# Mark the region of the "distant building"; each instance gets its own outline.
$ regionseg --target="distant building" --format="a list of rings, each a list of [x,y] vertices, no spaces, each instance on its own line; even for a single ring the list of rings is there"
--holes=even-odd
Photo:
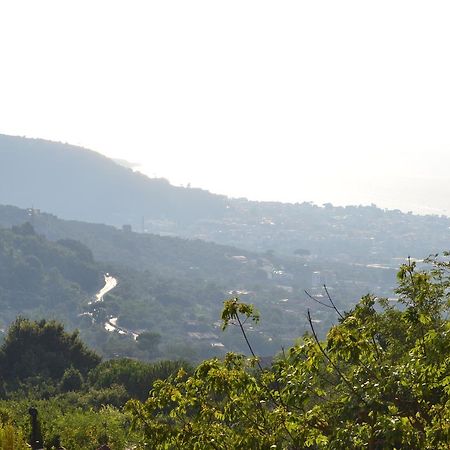
[[[213,347],[218,348],[223,348],[225,347],[223,343],[219,342],[212,342],[209,344]]]
[[[239,262],[243,263],[247,263],[247,257],[242,255],[234,255],[236,256],[231,256],[232,259]]]
[[[124,224],[122,227],[122,231],[126,233],[131,233],[132,231],[132,226],[128,224]]]

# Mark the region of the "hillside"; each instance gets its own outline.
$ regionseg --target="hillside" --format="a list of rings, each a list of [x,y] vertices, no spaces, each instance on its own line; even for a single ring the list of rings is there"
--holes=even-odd
[[[0,304],[2,308],[0,327],[4,329],[19,315],[39,319],[49,318],[58,319],[72,328],[78,327],[85,338],[106,356],[131,356],[146,359],[162,355],[157,348],[160,342],[165,355],[198,357],[211,347],[208,343],[192,341],[186,348],[186,341],[190,333],[210,332],[228,290],[227,279],[238,273],[239,265],[226,268],[227,256],[218,252],[209,256],[200,248],[195,252],[212,266],[223,265],[225,277],[201,277],[187,267],[182,271],[183,262],[172,270],[162,261],[158,264],[155,251],[152,261],[147,261],[147,270],[138,271],[118,262],[114,263],[96,262],[90,249],[78,241],[66,236],[56,241],[50,241],[36,231],[28,221],[8,229],[0,227]],[[119,280],[118,287],[100,302],[92,303],[95,293],[103,286],[103,274],[109,270]],[[144,337],[135,341],[131,333],[107,332],[104,325],[113,318],[113,322]],[[184,242],[172,238],[164,250],[177,248],[172,241]],[[146,342],[152,336],[152,345],[143,346],[141,341]],[[245,272],[249,284],[252,279],[250,271]],[[185,348],[176,349],[177,343],[184,343]],[[119,239],[111,240],[120,247]],[[7,215],[0,212],[2,219]],[[156,250],[162,253],[160,245]]]
[[[55,214],[63,218],[121,226],[128,223],[135,230],[170,236],[179,236],[191,239],[200,239],[245,249],[252,252],[266,252],[289,256],[302,254],[320,262],[379,265],[395,268],[409,255],[420,258],[449,247],[450,219],[442,216],[420,216],[395,210],[383,210],[374,205],[338,207],[329,204],[318,206],[308,202],[293,204],[249,201],[245,199],[231,199],[201,190],[171,186],[166,180],[149,178],[117,164],[113,161],[95,152],[74,146],[41,140],[0,135],[0,204],[7,204],[28,208],[32,207]],[[130,254],[128,259],[133,260],[135,256]]]
[[[45,235],[47,239],[54,241],[65,239],[73,239],[81,242],[92,250],[95,259],[107,263],[117,264],[137,270],[151,270],[153,274],[175,277],[198,278],[216,281],[220,280],[237,285],[259,275],[257,265],[245,264],[241,261],[262,259],[260,265],[268,263],[261,255],[231,246],[225,246],[199,240],[137,233],[119,229],[112,226],[70,220],[63,220],[53,215],[31,209],[26,210],[15,207],[0,205],[0,226],[7,227],[19,225],[30,222],[38,233]]]
[[[68,240],[61,241],[57,243],[51,242],[36,234],[32,227],[27,223],[8,230],[0,229],[0,283],[1,325],[3,329],[18,315],[25,315],[35,317],[45,314],[54,318],[64,319],[66,323],[73,324],[77,322],[77,315],[82,312],[82,305],[102,284],[102,268],[94,262],[91,251],[79,242]]]
[[[324,332],[334,320],[334,315],[304,294],[305,289],[319,296],[323,295],[322,284],[326,283],[340,308],[346,310],[352,307],[357,299],[368,292],[376,292],[389,296],[395,281],[395,270],[344,263],[329,263],[317,260],[307,255],[278,256],[267,253],[262,254],[203,241],[136,233],[105,225],[62,220],[50,214],[8,206],[0,206],[0,227],[16,226],[31,221],[35,231],[53,241],[70,240],[79,241],[91,250],[95,260],[100,261],[103,271],[111,273],[119,279],[118,287],[107,296],[96,313],[100,319],[118,316],[118,325],[133,330],[145,330],[158,333],[165,339],[175,356],[197,349],[208,355],[212,344],[223,344],[226,350],[240,344],[231,334],[222,334],[215,323],[224,299],[236,294],[256,304],[263,314],[264,319],[255,340],[264,355],[276,351],[282,345],[288,345],[308,327],[305,319],[307,307],[312,309],[318,322],[318,332]],[[89,344],[104,339],[93,331]],[[108,346],[107,352],[114,353],[123,343]],[[122,351],[126,355],[130,348],[125,346]]]
[[[191,322],[192,331],[196,331],[197,314],[204,316],[202,328],[210,329],[226,294],[224,285],[201,279],[191,279],[171,273],[162,276],[156,263],[153,271],[140,272],[126,267],[97,262],[88,248],[77,240],[63,239],[53,242],[38,234],[30,224],[26,223],[8,229],[0,228],[0,303],[2,310],[0,326],[3,330],[19,316],[37,319],[57,319],[71,328],[79,328],[82,336],[105,356],[126,356],[150,359],[163,355],[158,349],[159,343],[164,354],[179,355],[183,352],[185,357],[199,357],[205,344],[191,341],[189,351],[174,348],[178,342],[186,341],[188,334],[183,322]],[[110,269],[119,282],[118,287],[99,302],[92,302],[95,294],[103,285],[103,274]],[[107,331],[105,326],[111,318],[122,328],[127,327],[140,336],[136,341],[131,334]]]
[[[117,225],[126,223],[141,224],[143,216],[161,220],[182,221],[221,216],[225,208],[225,199],[199,189],[185,189],[172,186],[164,179],[152,179],[128,169],[97,153],[86,149],[70,145],[42,140],[0,135],[0,203],[26,207],[34,206],[66,218]]]
[[[5,305],[10,312],[5,321],[10,321],[18,314],[24,313],[33,317],[53,317],[80,328],[90,344],[95,346],[108,355],[122,354],[128,356],[136,355],[136,350],[132,342],[122,339],[114,333],[105,340],[103,325],[109,318],[118,318],[118,325],[137,332],[147,331],[158,334],[164,343],[165,353],[176,357],[189,354],[193,357],[211,354],[211,344],[217,343],[216,352],[236,347],[232,336],[222,336],[215,324],[223,301],[235,292],[252,299],[266,312],[267,322],[261,329],[259,348],[265,353],[274,351],[282,341],[291,342],[298,330],[297,315],[305,312],[305,302],[295,303],[288,308],[280,300],[286,297],[287,286],[282,286],[283,275],[273,275],[284,267],[275,259],[212,243],[126,232],[108,226],[61,220],[52,215],[41,213],[30,216],[28,211],[13,207],[0,207],[0,226],[7,227],[13,226],[13,230],[0,230],[2,234],[14,236],[22,229],[30,230],[31,240],[45,247],[64,248],[68,246],[88,255],[97,275],[96,283],[80,290],[79,296],[67,298],[62,295],[59,306],[61,310],[51,308],[44,294],[42,298],[37,295],[38,289],[29,300],[28,309],[19,309],[15,297],[22,295],[20,276]],[[100,273],[111,272],[119,281],[118,287],[93,309],[88,307],[88,301],[102,285]],[[312,269],[302,263],[292,267],[293,274],[289,276],[289,282],[300,292],[301,287],[310,286]],[[40,264],[40,256],[44,252],[28,246],[26,255],[18,237],[11,240],[13,251]],[[49,258],[49,269],[57,272],[71,266],[55,257]],[[92,313],[97,326],[92,326],[90,318],[79,314],[84,312]],[[10,271],[4,275],[4,280],[18,278]],[[31,218],[34,229],[27,223]],[[68,271],[69,279],[75,275]],[[283,331],[278,329],[283,322]],[[44,235],[53,240],[48,241]]]
[[[419,259],[449,247],[450,218],[434,216],[419,216],[367,206],[335,207],[329,204],[320,207],[310,203],[293,204],[254,202],[243,199],[229,199],[200,190],[174,187],[164,180],[151,179],[121,166],[94,152],[65,144],[0,135],[0,202],[29,207],[0,206],[0,226],[11,227],[30,222],[38,234],[51,241],[74,240],[87,247],[104,272],[110,272],[119,278],[119,285],[105,300],[97,314],[101,325],[104,318],[118,318],[118,325],[131,330],[141,330],[167,337],[165,351],[176,356],[196,346],[205,357],[215,344],[215,351],[233,348],[234,341],[219,333],[214,323],[224,298],[237,294],[257,304],[266,319],[256,337],[264,354],[289,343],[306,329],[306,308],[312,308],[321,334],[334,320],[327,310],[310,300],[304,293],[305,289],[321,298],[323,284],[327,285],[340,309],[348,311],[362,295],[371,292],[391,297],[397,268],[409,256]],[[122,341],[101,344],[108,354],[128,354],[135,351]],[[91,343],[105,339],[93,328],[86,338]],[[55,213],[72,220],[60,220]],[[135,233],[143,227],[146,233]]]

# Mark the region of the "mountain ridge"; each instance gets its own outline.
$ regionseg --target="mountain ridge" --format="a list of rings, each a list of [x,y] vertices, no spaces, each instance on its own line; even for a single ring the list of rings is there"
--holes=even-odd
[[[142,217],[149,216],[160,219],[182,220],[200,217],[215,217],[225,206],[223,197],[198,189],[187,189],[173,186],[163,179],[153,179],[118,164],[112,160],[96,152],[80,147],[39,139],[31,139],[4,135],[0,135],[0,203],[15,205],[24,208],[34,206],[68,219],[75,219],[91,222],[109,223],[118,226],[129,222],[136,224],[141,222]]]
[[[443,216],[405,214],[398,210],[384,210],[374,206],[334,206],[329,203],[319,206],[309,202],[298,203],[260,202],[225,197],[202,190],[172,186],[167,180],[151,178],[118,165],[106,157],[90,150],[43,140],[0,135],[0,204],[10,204],[25,208],[35,207],[66,219],[113,225],[155,234],[205,240],[256,252],[272,252],[289,256],[305,252],[322,259],[369,264],[397,265],[399,260],[410,255],[419,259],[448,247],[450,218]]]

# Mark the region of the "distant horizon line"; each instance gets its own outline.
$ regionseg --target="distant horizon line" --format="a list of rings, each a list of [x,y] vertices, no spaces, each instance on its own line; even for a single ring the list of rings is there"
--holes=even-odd
[[[413,208],[407,208],[383,206],[374,202],[370,202],[352,203],[327,201],[307,200],[300,201],[284,200],[273,200],[258,198],[254,198],[250,195],[232,195],[219,192],[203,186],[191,185],[191,183],[178,183],[174,181],[168,176],[161,176],[154,172],[152,173],[145,169],[145,163],[136,162],[130,161],[124,158],[114,157],[105,154],[101,151],[90,148],[84,144],[78,143],[74,144],[67,141],[60,141],[49,138],[16,134],[7,134],[0,131],[0,136],[11,138],[15,138],[41,141],[68,146],[85,150],[95,153],[110,160],[120,166],[131,170],[145,176],[150,179],[160,180],[164,180],[174,187],[179,187],[187,189],[198,189],[206,191],[213,195],[223,196],[232,200],[245,200],[250,202],[269,203],[277,203],[289,205],[303,204],[306,203],[322,208],[330,205],[335,208],[358,207],[374,207],[383,211],[399,211],[404,214],[411,214],[419,216],[427,216],[450,217],[450,212],[443,208],[440,208],[418,205]]]

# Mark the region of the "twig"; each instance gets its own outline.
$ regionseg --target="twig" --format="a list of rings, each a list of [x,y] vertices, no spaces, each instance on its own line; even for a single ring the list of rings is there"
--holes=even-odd
[[[317,299],[313,296],[310,294],[305,290],[305,293],[309,298],[325,307],[332,309],[333,309],[333,306],[327,305],[329,304],[324,303]]]
[[[263,369],[259,361],[259,359],[254,352],[252,347],[249,341],[242,323],[238,314],[236,314],[236,318],[238,322],[240,328],[244,338],[251,353],[253,357],[254,357],[261,372],[262,374],[263,370]]]
[[[337,313],[341,318],[342,319],[344,319],[343,315],[340,312],[336,307],[333,301],[325,284],[323,286],[329,300],[332,306],[332,307]]]

